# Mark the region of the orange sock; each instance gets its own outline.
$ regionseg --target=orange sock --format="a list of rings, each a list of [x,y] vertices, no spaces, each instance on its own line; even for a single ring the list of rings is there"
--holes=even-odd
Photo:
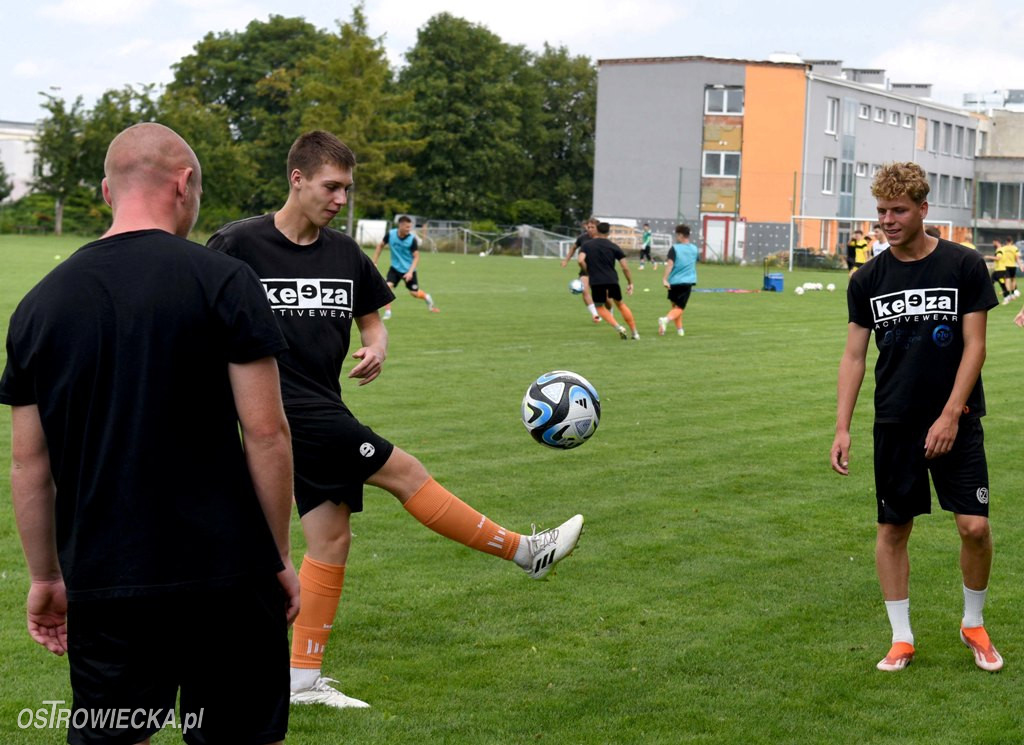
[[[614,327],[617,327],[619,324],[615,319],[613,314],[606,308],[602,304],[602,306],[597,307],[597,312],[599,316]]]
[[[624,303],[620,303],[618,308],[628,326],[635,331],[636,327],[635,320],[630,308]]]
[[[415,298],[420,299],[424,299],[426,298],[426,294],[423,290],[418,290],[411,293]]]
[[[683,310],[677,307],[673,307],[669,312],[667,316],[669,320],[675,324],[677,328],[682,328],[682,323],[681,319],[683,314]]]
[[[520,534],[509,531],[498,525],[445,489],[430,477],[405,504],[404,508],[422,524],[443,536],[476,550],[510,560],[514,557],[521,538]]]
[[[300,612],[294,623],[290,667],[304,669],[320,669],[328,639],[341,596],[346,566],[328,564],[313,559],[307,555],[303,559],[299,573],[300,589]]]

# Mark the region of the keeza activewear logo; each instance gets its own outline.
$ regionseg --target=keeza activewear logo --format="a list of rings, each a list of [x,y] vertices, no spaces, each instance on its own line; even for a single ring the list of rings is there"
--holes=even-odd
[[[899,291],[870,299],[875,323],[880,323],[900,317],[929,314],[944,315],[958,315],[958,290],[954,288],[930,288]]]
[[[327,279],[280,278],[266,278],[261,280],[272,308],[276,310],[316,309],[352,311],[353,280]]]

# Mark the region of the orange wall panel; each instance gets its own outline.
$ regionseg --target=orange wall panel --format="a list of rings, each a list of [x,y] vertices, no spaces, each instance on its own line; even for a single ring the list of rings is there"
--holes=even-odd
[[[788,222],[791,215],[798,211],[793,208],[794,178],[796,174],[796,194],[799,195],[803,153],[806,98],[806,75],[803,69],[751,65],[746,66],[740,206],[740,214],[751,222]]]

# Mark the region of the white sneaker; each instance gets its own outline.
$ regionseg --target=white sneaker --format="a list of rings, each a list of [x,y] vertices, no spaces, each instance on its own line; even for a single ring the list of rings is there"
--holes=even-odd
[[[620,325],[616,329],[621,339],[626,340],[629,338],[629,334],[625,326]]]
[[[328,683],[336,683],[336,680],[320,676],[310,688],[297,691],[292,691],[290,695],[290,703],[294,705],[303,704],[321,704],[335,708],[370,708],[369,703],[347,696],[340,691],[332,687]]]
[[[533,526],[534,535],[522,537],[528,542],[530,554],[530,566],[524,569],[532,579],[541,579],[560,561],[572,553],[576,546],[585,520],[582,515],[577,514],[556,528],[536,533],[536,526]]]
[[[640,335],[638,331],[634,331],[632,335],[633,340],[638,340],[640,339]]]
[[[1002,304],[1005,305],[1009,304],[1013,299],[1013,295],[1008,295],[1003,298]]]
[[[685,334],[685,332],[683,328],[678,328],[677,331],[678,336],[684,336]]]
[[[1018,298],[1022,295],[1019,289],[1015,289],[1012,293],[1014,297]]]
[[[386,320],[385,321],[390,319],[392,315],[392,311],[389,309],[385,309],[383,312],[382,316],[382,320]]]
[[[659,335],[665,335],[667,327],[668,319],[667,317],[660,317],[658,320],[658,331]]]

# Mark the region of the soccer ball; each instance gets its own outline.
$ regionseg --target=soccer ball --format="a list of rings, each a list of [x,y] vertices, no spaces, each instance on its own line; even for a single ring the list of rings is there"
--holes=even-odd
[[[803,295],[806,289],[802,286],[797,286],[795,289],[795,294],[799,295]]]
[[[584,291],[582,279],[576,278],[571,280],[569,284],[569,289],[572,294],[580,294]]]
[[[834,283],[829,283],[826,288],[829,292],[833,292],[836,288]]]
[[[522,421],[534,439],[541,444],[558,449],[571,449],[579,446],[592,436],[598,427],[600,415],[600,400],[595,388],[583,377],[570,371],[558,370],[543,374],[530,384],[522,401]]]

